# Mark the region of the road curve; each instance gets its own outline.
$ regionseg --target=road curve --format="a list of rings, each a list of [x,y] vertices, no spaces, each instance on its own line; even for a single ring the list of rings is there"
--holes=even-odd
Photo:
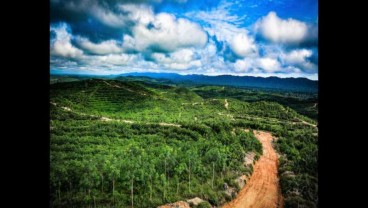
[[[277,171],[278,169],[278,158],[276,153],[272,146],[272,141],[273,139],[271,134],[267,132],[259,131],[254,131],[256,138],[262,143],[263,149],[263,155],[259,159],[254,166],[254,171],[252,175],[243,188],[238,194],[236,198],[223,206],[223,208],[283,208],[283,199],[281,193]]]

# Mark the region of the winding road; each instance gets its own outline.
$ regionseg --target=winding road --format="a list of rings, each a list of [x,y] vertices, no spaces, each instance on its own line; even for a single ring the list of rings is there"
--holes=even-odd
[[[263,149],[263,155],[259,159],[254,166],[254,171],[252,175],[242,190],[238,194],[236,198],[223,206],[223,208],[283,208],[283,199],[281,193],[277,171],[278,169],[278,157],[275,151],[272,146],[273,139],[271,134],[267,132],[259,131],[254,131],[256,138],[262,143]]]

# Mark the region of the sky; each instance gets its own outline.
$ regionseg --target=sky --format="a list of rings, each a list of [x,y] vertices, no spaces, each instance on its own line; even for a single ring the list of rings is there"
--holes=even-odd
[[[61,74],[93,74],[100,75],[119,74],[133,72],[163,72],[168,73],[218,75],[226,74],[242,76],[253,76],[304,77],[318,81],[318,0],[178,0],[50,0],[50,73]]]

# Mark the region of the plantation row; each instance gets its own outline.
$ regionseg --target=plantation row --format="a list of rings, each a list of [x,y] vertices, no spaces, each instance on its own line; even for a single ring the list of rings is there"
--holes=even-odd
[[[73,113],[60,110],[56,107],[52,107],[51,154],[51,187],[54,207],[84,206],[92,205],[127,207],[133,202],[138,207],[154,207],[162,204],[196,196],[209,200],[212,204],[220,204],[232,198],[223,192],[223,184],[227,182],[230,186],[237,187],[234,179],[242,174],[250,174],[251,170],[243,167],[242,162],[245,152],[252,151],[261,154],[261,145],[252,134],[237,129],[233,135],[231,127],[220,123],[209,126],[205,125],[190,125],[179,127],[152,125],[126,124],[115,122],[106,123],[98,120],[89,120],[88,118],[75,120],[70,119]]]
[[[304,124],[300,120],[316,124],[313,119],[301,115],[292,109],[274,102],[262,101],[264,97],[270,96],[268,92],[252,91],[252,99],[259,96],[256,102],[244,102],[247,98],[242,89],[235,89],[221,88],[221,93],[210,92],[214,87],[202,87],[199,94],[198,88],[187,88],[140,82],[103,80],[87,80],[83,81],[52,84],[50,93],[51,102],[58,105],[50,105],[51,125],[51,204],[55,207],[85,207],[89,206],[102,207],[126,207],[134,205],[136,207],[155,207],[162,204],[195,197],[199,197],[209,201],[213,205],[219,205],[233,198],[224,192],[224,183],[238,189],[235,179],[243,174],[250,174],[253,169],[242,166],[244,154],[251,150],[259,155],[262,151],[260,143],[252,134],[244,132],[244,128],[270,131],[278,139],[274,146],[281,155],[279,173],[282,192],[285,199],[285,207],[317,207],[318,197],[318,184],[317,163],[318,149],[317,128]],[[103,121],[97,116],[104,116],[109,118],[135,121],[132,124],[114,121]],[[158,125],[162,122],[180,124],[181,127]],[[226,98],[228,102],[228,108],[224,107]],[[72,111],[62,110],[65,106]]]

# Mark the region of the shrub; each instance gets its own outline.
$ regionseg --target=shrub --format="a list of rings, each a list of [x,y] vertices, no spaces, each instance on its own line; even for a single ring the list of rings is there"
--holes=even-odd
[[[212,208],[211,204],[209,202],[205,201],[203,202],[202,202],[199,204],[198,204],[197,208]]]

